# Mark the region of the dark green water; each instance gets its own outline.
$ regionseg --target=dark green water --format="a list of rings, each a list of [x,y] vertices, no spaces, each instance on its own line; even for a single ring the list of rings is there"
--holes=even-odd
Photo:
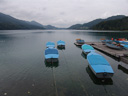
[[[81,49],[73,44],[76,38],[81,38],[87,41],[100,41],[100,38],[120,38],[118,37],[128,38],[128,32],[113,32],[91,31],[92,30],[84,31],[61,30],[34,30],[33,30],[10,30],[6,31],[0,31],[0,96],[6,96],[4,95],[11,96],[128,96],[128,64],[122,63],[124,62],[119,62],[112,58],[98,51],[96,51],[104,56],[108,60],[112,67],[115,73],[112,78],[105,81],[97,79],[93,74],[89,68],[87,60],[83,54]],[[59,50],[59,63],[51,65],[52,64],[45,64],[44,59],[44,55],[45,45],[47,41],[52,41],[56,43],[59,40],[64,40],[66,43],[66,50]]]

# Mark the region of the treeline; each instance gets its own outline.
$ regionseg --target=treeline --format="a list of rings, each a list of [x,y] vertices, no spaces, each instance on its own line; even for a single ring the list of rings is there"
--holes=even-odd
[[[128,17],[125,17],[125,18],[114,20],[104,21],[92,27],[91,29],[96,30],[128,30]]]
[[[81,24],[76,24],[69,27],[68,29],[84,30],[90,29],[97,30],[126,30],[127,28],[126,29],[127,26],[124,27],[125,23],[128,21],[125,21],[125,17],[127,16],[122,15],[118,15],[116,16],[112,16],[105,19],[96,19],[87,23]],[[110,23],[105,23],[108,22]],[[124,21],[121,21],[122,20]],[[124,25],[123,24],[124,22]]]

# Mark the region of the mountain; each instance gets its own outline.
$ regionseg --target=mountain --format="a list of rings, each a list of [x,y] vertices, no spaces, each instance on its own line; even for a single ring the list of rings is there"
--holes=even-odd
[[[93,26],[91,29],[96,30],[128,30],[128,17],[125,17],[121,19],[111,20],[101,22],[98,24]]]
[[[42,27],[41,24],[38,23],[34,21],[31,22],[27,21],[20,20],[8,15],[1,13],[0,14],[0,30],[9,30],[22,29],[44,29],[43,25]]]
[[[35,21],[32,21],[27,23],[31,23],[29,24],[42,27],[45,27],[43,25]]]
[[[67,29],[73,29],[84,30],[89,29],[93,26],[99,23],[104,21],[113,20],[120,19],[125,17],[127,16],[122,15],[119,15],[115,16],[109,17],[105,19],[96,19],[87,23],[81,24],[77,24],[73,25]]]
[[[47,29],[60,29],[56,27],[51,25],[44,25],[44,28]]]

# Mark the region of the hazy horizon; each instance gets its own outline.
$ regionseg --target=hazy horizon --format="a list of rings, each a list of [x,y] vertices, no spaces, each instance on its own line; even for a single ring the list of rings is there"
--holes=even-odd
[[[92,0],[55,0],[11,0],[13,1],[7,0],[0,0],[0,12],[4,13],[5,14],[10,15],[15,18],[28,21],[36,21],[42,24],[43,25],[51,25],[62,28],[66,28],[71,26],[72,25],[80,23],[79,24],[85,23],[91,21],[95,19],[102,18],[107,18],[111,16],[120,15],[124,15],[128,16],[127,10],[128,8],[128,1],[126,0],[94,0],[96,1]]]

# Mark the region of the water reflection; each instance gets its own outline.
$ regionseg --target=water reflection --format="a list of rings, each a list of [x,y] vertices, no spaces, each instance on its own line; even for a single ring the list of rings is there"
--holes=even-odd
[[[64,47],[58,47],[57,45],[57,49],[60,50],[66,50],[66,48]]]
[[[37,34],[48,33],[55,33],[52,31],[44,31],[43,29],[43,31],[31,32]]]
[[[87,55],[82,52],[81,55],[83,58],[87,59]]]
[[[0,34],[0,40],[8,40],[16,38],[17,37],[12,36],[14,35],[6,34]]]
[[[120,65],[118,65],[118,69],[122,70],[124,73],[128,74],[128,69],[127,69],[124,67]]]
[[[81,46],[78,46],[76,45],[77,48],[81,49]],[[74,45],[75,45],[75,44],[74,43]]]
[[[102,79],[98,78],[94,75],[89,67],[90,66],[86,67],[86,70],[89,75],[89,76],[93,82],[94,84],[101,85],[113,85],[113,80],[110,78],[106,79]]]
[[[100,41],[101,38],[109,39],[114,38],[114,39],[121,38],[128,38],[127,35],[128,37],[128,32],[123,32],[115,31],[111,32],[113,31],[96,31],[92,30],[94,31],[90,30],[86,30],[84,31],[78,30],[80,31],[72,31],[71,33],[76,36],[82,38],[86,41],[89,42]]]
[[[45,66],[48,67],[52,68],[55,67],[55,68],[59,66],[59,61],[57,62],[46,62],[45,60]]]

